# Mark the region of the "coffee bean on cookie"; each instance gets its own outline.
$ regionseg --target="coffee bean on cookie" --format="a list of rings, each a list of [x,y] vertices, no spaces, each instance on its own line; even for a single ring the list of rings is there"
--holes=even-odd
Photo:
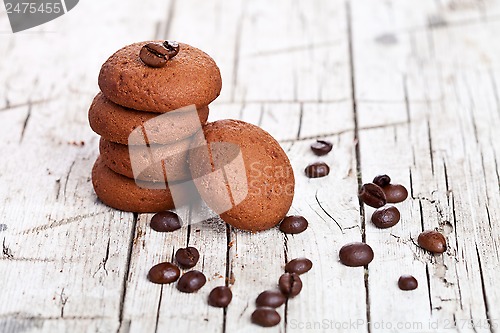
[[[322,162],[316,162],[309,165],[305,168],[305,173],[307,177],[312,178],[319,178],[327,176],[329,174],[330,170],[329,166],[326,163]]]
[[[164,41],[162,45],[167,49],[167,54],[169,58],[170,59],[174,57],[178,54],[180,47],[178,42],[174,41],[170,41],[166,40],[168,41]]]
[[[169,58],[168,55],[168,51],[162,44],[156,43],[148,43],[141,48],[139,55],[140,59],[148,66],[157,68],[165,66]]]
[[[159,284],[166,284],[174,282],[179,278],[180,272],[179,268],[171,263],[166,262],[155,265],[151,268],[148,274],[148,278],[151,282]]]
[[[280,230],[285,233],[288,234],[297,234],[302,232],[306,230],[308,226],[308,221],[302,216],[295,215],[293,216],[287,216],[280,224]]]
[[[374,256],[373,250],[370,246],[365,243],[358,242],[354,242],[345,245],[341,248],[339,252],[339,256],[341,263],[347,266],[354,267],[364,266],[369,264],[373,260]]]
[[[177,250],[175,254],[175,258],[178,264],[183,268],[190,268],[194,267],[197,263],[199,259],[200,255],[197,249],[193,247],[189,247],[185,248],[181,248]]]
[[[361,200],[366,204],[372,207],[377,208],[384,206],[387,202],[387,200],[384,191],[378,186],[372,183],[367,183],[362,186],[360,190],[358,195]]]

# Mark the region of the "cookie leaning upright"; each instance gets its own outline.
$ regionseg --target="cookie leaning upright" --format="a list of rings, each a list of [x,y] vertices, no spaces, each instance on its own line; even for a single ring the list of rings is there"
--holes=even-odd
[[[112,55],[103,65],[100,72],[98,82],[100,88],[106,98],[117,104],[131,109],[162,113],[174,110],[194,103],[198,109],[207,105],[219,96],[222,85],[220,72],[214,60],[204,52],[187,44],[179,43],[179,53],[170,59],[161,68],[145,66],[139,55],[143,47],[150,42],[141,42],[124,47]]]

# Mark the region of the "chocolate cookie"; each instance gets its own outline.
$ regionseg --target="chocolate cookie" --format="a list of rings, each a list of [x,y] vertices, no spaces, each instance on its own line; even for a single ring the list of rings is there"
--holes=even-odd
[[[115,172],[130,178],[134,178],[130,154],[134,155],[134,167],[144,170],[136,178],[140,180],[156,182],[179,181],[187,180],[191,177],[187,161],[189,147],[191,140],[186,139],[170,145],[132,146],[128,146],[112,142],[105,139],[101,138],[99,146],[101,157],[106,166]],[[152,161],[165,161],[163,162],[154,162]]]
[[[92,181],[95,192],[100,200],[105,204],[116,209],[130,212],[143,213],[150,213],[174,209],[174,202],[169,188],[162,188],[162,184],[158,183],[157,189],[142,188],[136,185],[134,180],[121,175],[114,172],[105,165],[103,159],[99,157],[95,163],[92,172]],[[147,185],[154,187],[153,182]]]
[[[268,133],[254,125],[237,120],[220,120],[203,126],[203,132],[209,146],[202,146],[204,139],[202,132],[197,133],[191,147],[200,147],[190,150],[189,165],[194,181],[203,200],[226,222],[238,228],[253,231],[265,230],[275,226],[285,217],[291,205],[294,194],[294,178],[293,171],[287,156],[276,140]]]
[[[150,42],[146,41],[127,46],[114,53],[103,65],[99,73],[98,83],[104,95],[114,103],[137,110],[162,113],[174,110],[189,105],[195,104],[198,109],[210,103],[219,95],[222,83],[219,69],[213,59],[201,50],[186,44],[179,43],[179,53],[160,68],[149,67],[140,59],[139,55],[142,47]]]
[[[94,99],[89,110],[89,120],[91,128],[97,133],[109,141],[124,144],[128,144],[128,138],[132,131],[148,122],[148,137],[149,143],[169,144],[179,141],[195,133],[199,128],[199,124],[194,118],[193,111],[169,113],[167,121],[149,122],[150,120],[160,115],[156,113],[138,111],[131,109],[125,108],[112,102],[100,92]],[[208,106],[203,106],[198,111],[198,116],[201,124],[206,123],[209,111]]]

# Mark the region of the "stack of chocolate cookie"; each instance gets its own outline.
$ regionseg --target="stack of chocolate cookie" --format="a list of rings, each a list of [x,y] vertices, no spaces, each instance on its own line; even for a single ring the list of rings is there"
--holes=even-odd
[[[140,213],[161,211],[175,208],[170,189],[177,182],[182,183],[191,178],[187,162],[188,152],[191,138],[207,120],[209,111],[208,106],[219,94],[221,89],[221,77],[218,67],[212,58],[200,50],[189,45],[170,41],[153,41],[132,44],[121,49],[111,56],[102,66],[98,81],[101,91],[94,99],[89,111],[89,119],[92,129],[101,136],[99,149],[100,153],[92,171],[92,179],[95,192],[102,202],[116,209]],[[151,159],[151,156],[169,156],[158,163],[158,159]],[[138,132],[143,141],[130,139]],[[145,150],[154,154],[144,154]]]

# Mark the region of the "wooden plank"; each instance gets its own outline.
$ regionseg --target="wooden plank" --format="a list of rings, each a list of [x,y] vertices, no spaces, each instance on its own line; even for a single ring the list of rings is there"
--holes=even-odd
[[[496,22],[434,27],[401,33],[406,23],[386,28],[386,34],[397,34],[397,41],[388,45],[376,41],[380,19],[373,15],[377,6],[367,1],[355,1],[353,7],[355,61],[357,97],[361,163],[364,182],[368,181],[382,171],[412,189],[412,200],[400,205],[403,221],[388,232],[377,230],[367,222],[367,238],[381,258],[369,265],[370,311],[373,323],[372,330],[380,331],[375,325],[381,321],[392,322],[394,328],[398,323],[421,324],[415,330],[440,331],[447,326],[456,331],[495,331],[484,324],[490,321],[493,326],[498,319],[491,309],[496,307],[497,297],[489,276],[485,280],[485,262],[492,266],[499,258],[485,249],[498,244],[497,226],[489,226],[484,202],[498,199],[498,192],[486,192],[491,183],[478,180],[474,175],[489,173],[488,179],[495,179],[497,166],[493,163],[496,143],[491,140],[492,130],[498,122],[498,111],[489,68],[494,65],[499,53],[497,48],[486,46],[498,29]],[[445,255],[432,257],[419,250],[413,242],[420,228],[428,229],[437,227],[448,236],[449,249]],[[409,295],[398,290],[395,283],[401,273],[412,273],[420,280],[420,288]],[[397,9],[396,4],[389,9],[378,7],[380,12],[403,18],[406,12]],[[380,54],[371,63],[367,63],[367,55]],[[381,85],[378,72],[390,78]],[[363,102],[367,94],[372,94],[373,103]],[[483,150],[487,151],[488,168],[484,166]],[[388,298],[397,307],[397,311],[385,302]],[[372,210],[368,208],[366,218],[368,219]],[[379,91],[386,94],[377,97]],[[436,323],[436,327],[427,326]]]
[[[120,325],[121,302],[128,261],[129,240],[133,234],[134,219],[132,214],[115,211],[97,202],[89,178],[92,164],[97,155],[97,138],[88,127],[86,111],[97,88],[96,79],[100,65],[116,48],[126,43],[126,39],[137,40],[145,31],[154,29],[154,16],[151,25],[129,19],[134,5],[127,8],[106,4],[98,9],[82,4],[69,15],[29,33],[2,33],[0,37],[3,53],[0,75],[0,116],[3,127],[2,134],[2,184],[0,191],[3,254],[0,260],[0,284],[3,290],[0,296],[0,331],[11,332],[28,329],[41,332],[67,331],[82,332],[101,330],[116,331]],[[81,24],[97,14],[113,9],[113,20],[107,20],[109,34],[103,33],[102,26]],[[88,53],[84,46],[92,45],[93,53]],[[60,45],[61,39],[66,44],[53,48],[49,45]]]

